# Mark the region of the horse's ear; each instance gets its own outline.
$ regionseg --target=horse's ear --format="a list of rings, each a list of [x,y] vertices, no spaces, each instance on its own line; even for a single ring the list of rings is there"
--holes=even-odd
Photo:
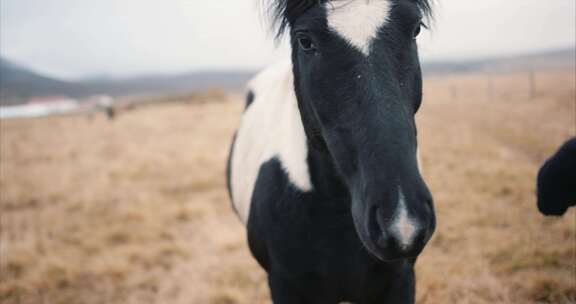
[[[275,38],[280,39],[297,17],[316,4],[329,1],[327,0],[263,0],[262,5],[264,14],[270,22]]]

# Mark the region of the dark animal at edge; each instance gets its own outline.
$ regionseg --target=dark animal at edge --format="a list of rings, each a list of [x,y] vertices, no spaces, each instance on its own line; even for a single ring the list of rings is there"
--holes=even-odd
[[[537,181],[537,188],[538,208],[542,214],[549,216],[561,216],[565,214],[569,207],[576,205],[576,138],[573,138],[562,145],[558,151],[545,162],[539,171]]]

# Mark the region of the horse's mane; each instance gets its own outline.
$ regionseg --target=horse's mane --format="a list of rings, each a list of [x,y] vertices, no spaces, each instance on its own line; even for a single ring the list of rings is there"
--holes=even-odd
[[[281,37],[289,26],[296,18],[315,5],[333,1],[344,1],[342,0],[262,0],[265,8],[265,13],[271,21],[272,28],[277,39]],[[422,14],[424,16],[428,19],[432,18],[432,0],[409,0],[416,3]],[[378,0],[365,0],[368,1],[380,1]]]

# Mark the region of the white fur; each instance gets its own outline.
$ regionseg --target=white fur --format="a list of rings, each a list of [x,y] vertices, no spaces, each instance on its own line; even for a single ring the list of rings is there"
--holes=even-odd
[[[421,166],[422,162],[421,154],[418,146],[417,149],[417,153],[416,151],[417,159],[417,164],[419,172],[422,173],[422,164]]]
[[[277,156],[291,183],[304,192],[312,189],[307,163],[307,150],[306,139],[294,91],[292,69],[291,62],[287,61],[271,67],[263,71],[250,82],[249,87],[254,93],[255,98],[242,117],[241,124],[238,130],[231,162],[231,185],[234,204],[242,221],[247,222],[253,193],[260,168],[262,164]]]
[[[367,56],[369,55],[372,41],[377,36],[379,29],[387,23],[392,5],[390,0],[343,0],[339,1],[330,1],[325,4],[327,11],[329,27],[341,36]]]
[[[395,213],[394,220],[392,228],[398,239],[400,244],[403,249],[408,249],[412,245],[414,236],[417,229],[418,225],[414,220],[410,218],[406,207],[405,198],[401,188],[398,186],[398,196],[399,200],[397,209]]]

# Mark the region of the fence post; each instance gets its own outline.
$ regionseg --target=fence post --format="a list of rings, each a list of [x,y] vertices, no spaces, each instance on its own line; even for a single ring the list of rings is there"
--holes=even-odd
[[[530,99],[534,99],[536,96],[536,85],[535,72],[533,68],[531,66],[529,73],[529,85]]]
[[[450,79],[451,79],[450,84],[450,90],[452,101],[457,101],[458,97],[458,93],[456,81],[456,76],[451,76]]]
[[[495,91],[494,80],[490,71],[486,71],[487,79],[487,93],[488,101],[490,102],[494,102],[495,100]]]

